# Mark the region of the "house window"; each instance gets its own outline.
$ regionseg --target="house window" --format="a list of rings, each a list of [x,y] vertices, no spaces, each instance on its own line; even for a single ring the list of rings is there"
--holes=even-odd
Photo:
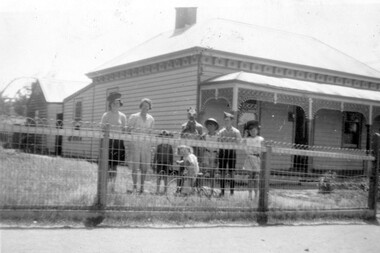
[[[343,117],[343,130],[342,147],[345,148],[360,148],[361,139],[362,127],[362,116],[360,113],[352,112],[344,112]]]
[[[106,103],[106,111],[110,110],[109,109],[109,101],[108,103],[107,99],[109,95],[110,94],[114,92],[119,92],[119,88],[117,87],[113,87],[115,88],[111,88],[107,89],[106,94],[106,99],[105,97]]]
[[[76,130],[80,130],[81,123],[82,119],[82,109],[83,111],[82,104],[82,99],[76,99],[75,102],[74,120],[73,125],[74,123],[74,129]]]

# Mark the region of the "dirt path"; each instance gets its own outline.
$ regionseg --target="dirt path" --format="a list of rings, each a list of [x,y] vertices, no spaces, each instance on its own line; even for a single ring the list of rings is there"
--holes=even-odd
[[[258,227],[231,227],[197,228],[113,228],[81,229],[4,229],[0,231],[1,253],[13,252],[52,252],[56,253],[63,252],[150,252],[158,253],[165,252],[185,253],[190,252],[230,252],[282,252],[286,253],[301,252],[356,252],[376,253],[380,252],[380,226],[372,225],[321,225],[317,226],[280,226]]]

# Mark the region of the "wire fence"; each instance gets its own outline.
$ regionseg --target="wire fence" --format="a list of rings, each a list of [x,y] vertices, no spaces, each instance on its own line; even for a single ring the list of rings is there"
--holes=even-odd
[[[202,137],[193,135],[182,135],[178,132],[153,131],[149,133],[135,133],[131,134],[111,131],[111,125],[103,128],[98,124],[84,123],[79,125],[62,122],[36,122],[16,125],[10,118],[0,122],[0,139],[2,146],[0,150],[0,198],[1,208],[70,208],[87,209],[95,206],[103,210],[137,210],[204,211],[235,211],[256,212],[300,210],[314,211],[360,209],[368,210],[376,208],[378,169],[378,163],[375,159],[376,152],[365,150],[341,149],[318,146],[303,146],[266,140],[260,147],[249,146],[243,140],[223,139],[216,137],[214,141],[206,141]],[[377,145],[378,138],[374,138],[374,150],[378,152]]]

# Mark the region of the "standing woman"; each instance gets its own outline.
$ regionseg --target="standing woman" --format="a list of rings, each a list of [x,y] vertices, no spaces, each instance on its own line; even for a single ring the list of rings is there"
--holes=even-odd
[[[110,126],[110,131],[117,133],[124,133],[127,119],[125,114],[119,111],[119,109],[123,104],[121,100],[121,94],[116,92],[112,92],[107,98],[108,104],[108,111],[103,114],[101,121],[101,124],[103,131],[108,123]],[[109,148],[108,171],[108,183],[110,187],[111,192],[115,192],[115,184],[117,172],[117,166],[119,162],[123,162],[125,159],[125,149],[123,140],[113,139],[109,139]]]
[[[244,163],[243,170],[246,170],[248,173],[248,183],[249,199],[253,200],[252,195],[252,189],[254,189],[256,199],[258,195],[258,186],[259,174],[261,171],[261,160],[260,158],[261,150],[257,149],[256,150],[248,149],[246,150],[247,156]],[[260,148],[264,141],[263,137],[259,136],[259,128],[260,130],[259,122],[255,120],[251,120],[246,123],[244,129],[244,137],[246,137],[245,141],[248,147],[253,147]]]
[[[150,166],[151,160],[151,145],[148,139],[145,141],[140,142],[136,141],[131,144],[130,165],[132,169],[132,173],[133,187],[132,193],[137,192],[137,187],[138,171],[140,168],[140,178],[141,182],[140,187],[140,194],[144,193],[144,183],[147,171]],[[145,136],[149,137],[154,127],[154,119],[148,112],[152,107],[152,101],[147,98],[143,98],[140,103],[139,107],[141,111],[131,115],[128,122],[128,132],[135,135]]]

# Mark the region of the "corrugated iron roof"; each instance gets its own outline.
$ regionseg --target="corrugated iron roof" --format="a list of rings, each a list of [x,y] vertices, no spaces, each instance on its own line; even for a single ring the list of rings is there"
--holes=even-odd
[[[304,94],[314,94],[332,96],[341,98],[352,99],[357,99],[375,102],[380,105],[380,92],[369,90],[358,89],[354,88],[328,84],[318,83],[285,78],[274,77],[244,72],[236,72],[234,73],[228,74],[210,79],[206,83],[213,83],[233,81],[239,81],[252,84],[259,85],[263,87],[273,88],[277,90],[284,90],[293,91]]]
[[[375,70],[353,58],[311,37],[269,28],[222,19],[213,19],[179,30],[171,31],[162,33],[114,59],[100,66],[88,74],[103,70],[131,63],[196,47],[207,49],[220,51],[275,61],[295,64],[369,77],[380,78],[380,72]]]
[[[45,99],[49,103],[62,103],[65,98],[88,85],[89,84],[88,82],[70,81],[51,79],[47,79],[41,78],[43,79],[38,79],[39,83],[44,94]]]

